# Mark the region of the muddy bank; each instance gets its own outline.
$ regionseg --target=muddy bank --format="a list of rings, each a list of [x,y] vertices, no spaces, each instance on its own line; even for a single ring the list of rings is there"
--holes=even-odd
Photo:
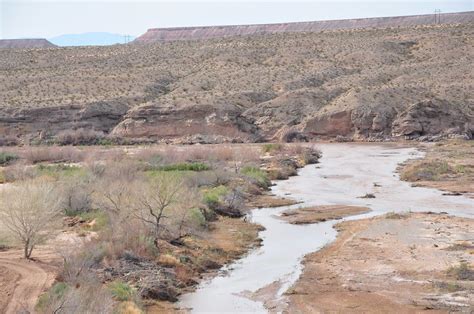
[[[336,226],[340,233],[336,241],[319,251],[305,257],[303,274],[295,285],[287,291],[289,304],[285,311],[289,313],[301,313],[335,311],[340,312],[361,312],[368,313],[395,312],[414,313],[424,309],[433,312],[468,311],[474,307],[474,284],[473,269],[470,277],[460,277],[456,271],[463,262],[472,267],[474,262],[472,234],[474,227],[474,220],[439,214],[416,213],[418,214],[391,214],[376,218],[343,222]]]
[[[319,206],[305,207],[287,210],[281,213],[281,219],[285,220],[291,224],[309,224],[327,221],[328,220],[338,220],[346,217],[370,212],[370,209],[366,207],[349,206],[339,205],[328,205],[324,206]]]

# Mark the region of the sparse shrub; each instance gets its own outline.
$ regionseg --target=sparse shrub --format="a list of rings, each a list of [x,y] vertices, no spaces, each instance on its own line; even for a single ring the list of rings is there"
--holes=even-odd
[[[19,158],[16,154],[8,152],[0,152],[0,166],[4,166],[11,163]]]

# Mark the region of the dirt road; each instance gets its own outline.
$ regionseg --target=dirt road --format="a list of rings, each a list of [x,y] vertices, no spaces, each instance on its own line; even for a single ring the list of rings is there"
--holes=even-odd
[[[51,264],[58,256],[50,251],[39,251],[34,254],[36,261],[28,261],[22,257],[22,250],[8,250],[10,251],[0,252],[0,312],[3,313],[33,312],[38,298],[54,281],[54,268]]]

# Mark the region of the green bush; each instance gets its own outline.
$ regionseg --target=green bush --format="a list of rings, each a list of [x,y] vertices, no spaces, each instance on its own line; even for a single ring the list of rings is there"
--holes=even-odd
[[[211,209],[215,209],[220,204],[222,196],[223,197],[229,193],[229,189],[225,186],[224,185],[220,185],[220,186],[215,187],[205,191],[204,194],[204,203]]]
[[[190,216],[190,221],[195,225],[201,227],[205,227],[207,226],[207,222],[205,217],[202,212],[199,208],[192,208],[191,210],[190,208],[190,213],[189,218]]]
[[[109,288],[114,298],[119,301],[129,301],[133,299],[134,295],[134,290],[129,284],[119,281],[115,281],[111,283],[110,282]]]
[[[15,154],[7,152],[0,152],[0,166],[6,165],[11,162],[19,158],[18,157],[16,154]]]
[[[258,167],[247,166],[243,168],[242,167],[241,174],[242,174],[256,181],[259,186],[266,188],[271,185],[271,182],[269,178],[268,179],[268,174],[264,171],[258,168]]]

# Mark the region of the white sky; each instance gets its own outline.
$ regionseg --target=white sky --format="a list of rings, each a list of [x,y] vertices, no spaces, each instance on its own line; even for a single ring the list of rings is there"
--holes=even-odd
[[[427,14],[432,14],[436,8],[444,12],[474,11],[474,0],[331,0],[314,1],[304,0],[289,1],[275,0],[245,1],[231,0],[209,1],[187,0],[164,1],[156,0],[122,1],[104,0],[100,1],[68,0],[0,0],[0,38],[48,38],[63,34],[91,32],[106,32],[135,35],[143,34],[148,28],[159,27],[210,25],[254,24],[322,20],[367,17]]]

